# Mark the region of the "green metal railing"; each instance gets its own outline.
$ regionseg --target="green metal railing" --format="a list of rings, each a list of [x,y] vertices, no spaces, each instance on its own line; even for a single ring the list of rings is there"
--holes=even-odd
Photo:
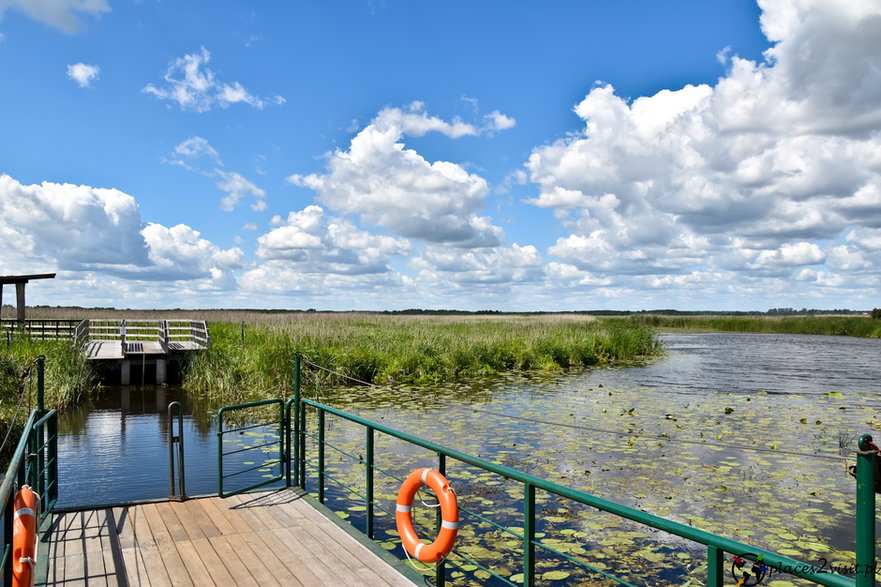
[[[285,462],[285,407],[282,399],[273,399],[220,408],[217,414],[218,464],[218,494],[223,498],[284,480],[287,468]],[[243,435],[251,431],[263,429],[268,427],[276,428],[275,440],[225,451],[224,446],[225,437],[233,435]],[[252,423],[246,416],[240,417],[243,424],[225,428],[225,415],[252,409],[264,407],[277,406],[278,412],[277,418]],[[229,489],[225,487],[225,482],[236,477],[241,478],[249,473],[277,465],[280,469],[278,474],[254,483]],[[225,457],[236,455],[242,456],[257,454],[254,460],[260,459],[259,463],[238,468],[232,472],[225,473]],[[264,448],[278,446],[278,459],[265,460],[262,455]]]
[[[183,408],[181,402],[173,401],[168,406],[168,432],[170,497],[183,500],[187,498],[185,482],[184,433],[183,424]],[[175,462],[177,466],[177,484],[175,478]],[[177,434],[174,433],[175,427],[175,420],[177,420]]]
[[[458,451],[311,400],[302,399],[300,393],[300,357],[297,356],[294,397],[285,404],[284,417],[286,432],[287,484],[305,488],[307,468],[313,470],[318,480],[318,499],[324,501],[326,481],[341,483],[329,476],[325,463],[325,452],[328,448],[349,456],[363,468],[364,490],[347,485],[343,487],[364,499],[366,510],[364,532],[373,539],[375,514],[377,509],[393,514],[374,499],[375,473],[401,479],[376,466],[376,437],[378,433],[421,447],[436,454],[438,471],[445,475],[449,460],[457,461],[501,476],[522,485],[523,534],[518,533],[488,520],[479,514],[462,510],[465,514],[491,524],[521,542],[523,585],[530,586],[536,583],[536,550],[540,549],[554,554],[582,567],[586,572],[596,573],[624,584],[630,584],[590,564],[544,544],[535,537],[539,514],[536,510],[536,490],[546,491],[557,499],[567,499],[682,538],[705,547],[707,555],[707,584],[711,587],[722,587],[725,579],[725,552],[763,563],[771,569],[830,587],[867,587],[875,585],[875,491],[876,451],[869,449],[870,436],[861,437],[857,456],[856,559],[853,577],[831,573],[827,570],[585,493]],[[357,455],[326,442],[325,431],[327,414],[364,427],[364,452]],[[465,555],[457,553],[466,562],[488,572],[502,582],[515,586],[511,581]],[[316,432],[312,434],[306,430],[306,408],[316,410]],[[442,562],[435,570],[437,585],[445,584],[445,570]],[[307,438],[315,442],[315,459],[306,460]]]
[[[0,505],[3,509],[2,533],[3,537],[3,556],[1,564],[3,585],[12,585],[12,567],[11,560],[14,515],[14,497],[21,485],[29,485],[40,497],[40,522],[44,522],[49,515],[57,500],[58,494],[57,410],[44,410],[44,357],[40,356],[34,361],[37,367],[38,407],[30,412],[18,444],[12,456],[0,489]],[[42,523],[40,531],[45,530]]]

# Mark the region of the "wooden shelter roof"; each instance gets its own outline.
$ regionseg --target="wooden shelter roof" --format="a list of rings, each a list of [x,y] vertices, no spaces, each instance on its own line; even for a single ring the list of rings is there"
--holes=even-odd
[[[27,283],[29,280],[54,278],[57,273],[49,273],[47,274],[15,275],[0,276],[0,285],[7,284]]]

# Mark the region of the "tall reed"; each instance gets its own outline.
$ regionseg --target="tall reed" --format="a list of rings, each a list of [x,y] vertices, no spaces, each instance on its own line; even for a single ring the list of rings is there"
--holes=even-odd
[[[630,322],[659,328],[678,329],[692,329],[727,332],[779,333],[791,334],[839,335],[872,338],[881,338],[881,321],[865,316],[767,316],[672,316],[645,314],[640,314],[629,317]]]
[[[618,319],[595,320],[554,316],[457,317],[439,316],[388,316],[376,314],[316,314],[290,316],[271,322],[246,325],[227,323],[210,323],[212,349],[195,355],[185,371],[183,380],[185,388],[233,401],[242,401],[268,395],[288,394],[293,388],[293,356],[296,351],[302,352],[308,360],[342,375],[367,382],[388,383],[423,383],[490,375],[508,371],[556,370],[574,367],[606,364],[651,356],[661,350],[653,329]]]
[[[0,456],[1,465],[6,462],[16,445],[29,411],[37,406],[37,379],[35,369],[27,379],[21,375],[31,366],[38,355],[45,355],[45,404],[47,408],[61,408],[73,405],[83,400],[95,387],[96,379],[83,353],[78,352],[71,342],[66,340],[48,341],[34,341],[21,334],[0,343],[0,431],[0,442],[6,435],[6,431],[10,429],[9,438]]]

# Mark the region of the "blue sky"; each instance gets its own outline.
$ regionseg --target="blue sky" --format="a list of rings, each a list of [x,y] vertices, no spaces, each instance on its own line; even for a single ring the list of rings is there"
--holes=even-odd
[[[58,272],[58,278],[29,288],[29,303],[144,308],[239,308],[398,309],[410,307],[507,310],[652,309],[872,308],[878,305],[881,232],[881,5],[867,0],[807,0],[626,2],[185,2],[90,0],[0,0],[0,239],[0,274]]]

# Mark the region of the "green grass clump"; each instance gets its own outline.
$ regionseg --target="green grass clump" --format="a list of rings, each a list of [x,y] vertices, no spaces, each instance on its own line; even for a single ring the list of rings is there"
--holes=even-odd
[[[5,344],[0,344],[0,431],[0,443],[6,435],[6,430],[12,430],[0,456],[0,470],[5,471],[8,460],[15,448],[30,410],[37,407],[37,380],[36,367],[29,378],[23,378],[22,374],[34,363],[34,359],[40,355],[45,355],[45,407],[50,408],[62,408],[73,405],[83,400],[95,387],[96,379],[83,354],[78,352],[70,341],[32,341],[23,336],[14,336]]]
[[[710,331],[794,334],[835,335],[871,338],[881,338],[881,321],[865,316],[842,315],[818,316],[775,316],[771,317],[751,316],[670,316],[646,314],[630,316],[630,322],[666,329],[689,329]]]
[[[293,359],[295,351],[301,351],[308,360],[341,375],[372,383],[427,383],[486,376],[513,371],[555,370],[614,363],[658,354],[660,347],[653,328],[618,319],[595,320],[585,317],[533,316],[480,317],[420,316],[386,316],[375,314],[305,314],[247,325],[219,322],[210,324],[212,346],[210,350],[196,354],[185,370],[183,381],[187,389],[214,396],[226,402],[241,402],[268,396],[289,395],[294,386]],[[339,382],[343,377],[324,374]]]

